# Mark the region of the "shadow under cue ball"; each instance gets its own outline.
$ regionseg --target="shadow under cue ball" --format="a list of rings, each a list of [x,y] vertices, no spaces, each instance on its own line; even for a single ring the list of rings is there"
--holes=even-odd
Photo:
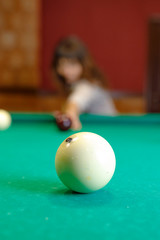
[[[63,141],[59,147],[56,154],[55,161],[55,165],[57,174],[62,182],[70,189],[76,192],[83,193],[87,193],[92,192],[98,190],[102,188],[109,182],[113,175],[115,170],[116,161],[114,152],[112,148],[108,142],[102,137],[96,134],[89,132],[81,132],[72,135]]]

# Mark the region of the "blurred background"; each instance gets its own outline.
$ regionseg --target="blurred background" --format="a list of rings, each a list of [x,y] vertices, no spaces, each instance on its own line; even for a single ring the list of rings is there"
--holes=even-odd
[[[76,35],[85,42],[96,62],[109,80],[110,86],[115,103],[118,109],[122,113],[133,113],[160,112],[160,0],[154,0],[83,0],[81,1],[71,0],[0,0],[0,107],[10,111],[47,112],[58,110],[63,102],[63,97],[59,96],[53,79],[51,74],[50,65],[55,45],[60,38],[72,34]]]

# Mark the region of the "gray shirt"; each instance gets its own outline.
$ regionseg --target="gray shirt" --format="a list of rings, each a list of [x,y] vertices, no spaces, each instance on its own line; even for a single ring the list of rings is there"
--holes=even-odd
[[[108,91],[105,90],[101,87],[88,81],[84,79],[81,80],[72,85],[72,89],[71,93],[68,98],[68,102],[72,102],[76,104],[78,107],[81,113],[83,112],[87,112],[95,114],[106,115],[115,115],[118,113],[117,112],[112,99]]]

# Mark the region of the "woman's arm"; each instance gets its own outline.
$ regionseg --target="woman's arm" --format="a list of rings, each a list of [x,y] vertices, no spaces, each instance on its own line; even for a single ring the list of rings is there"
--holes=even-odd
[[[94,98],[94,86],[86,81],[87,80],[84,80],[77,83],[72,92],[68,97],[66,101],[66,103],[64,107],[64,112],[71,118],[72,122],[72,129],[77,130],[81,129],[82,126],[79,117],[80,113],[88,112],[87,111]]]
[[[67,101],[64,107],[64,113],[71,118],[72,124],[71,128],[74,130],[80,130],[82,127],[82,125],[79,118],[79,112],[78,105],[76,103],[69,101]]]

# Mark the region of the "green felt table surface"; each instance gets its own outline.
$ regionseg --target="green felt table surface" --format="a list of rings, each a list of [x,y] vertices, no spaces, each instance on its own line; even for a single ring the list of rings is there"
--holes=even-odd
[[[160,239],[160,115],[128,116],[109,117],[90,115],[85,115],[81,116],[83,127],[81,131],[93,132],[98,134],[105,138],[110,143],[114,150],[116,157],[116,169],[113,177],[106,187],[94,193],[88,194],[77,194],[69,190],[61,183],[56,174],[54,163],[56,151],[63,140],[75,132],[70,130],[66,132],[59,131],[52,116],[41,114],[12,114],[13,124],[8,130],[0,132],[0,240],[9,240],[14,239],[19,240],[36,239],[40,240],[83,239],[102,239],[110,240],[119,239],[128,240],[143,239],[147,240],[152,239]]]

